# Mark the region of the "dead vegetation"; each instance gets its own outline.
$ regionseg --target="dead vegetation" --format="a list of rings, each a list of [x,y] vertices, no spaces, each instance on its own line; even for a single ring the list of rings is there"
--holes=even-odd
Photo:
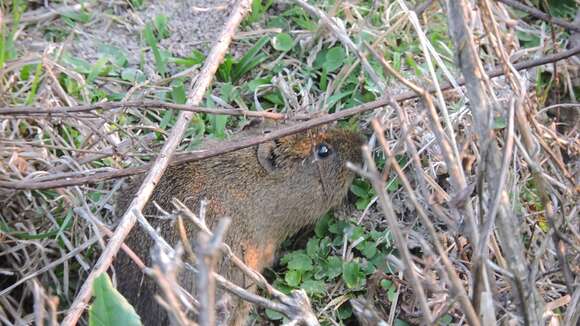
[[[165,286],[160,298],[179,324],[192,324],[186,309],[200,312],[199,324],[211,325],[216,319],[212,293],[217,285],[262,307],[283,313],[290,322],[345,324],[356,318],[340,315],[350,306],[361,324],[491,324],[576,325],[580,317],[580,239],[578,217],[579,152],[578,77],[578,23],[559,18],[541,24],[537,12],[513,12],[510,1],[427,1],[414,7],[406,0],[367,3],[319,1],[315,5],[299,0],[259,7],[243,0],[234,5],[189,3],[178,16],[159,16],[167,8],[155,2],[140,8],[136,1],[71,5],[58,3],[48,8],[34,1],[19,13],[21,4],[2,4],[0,17],[3,41],[0,81],[0,319],[5,324],[76,322],[90,299],[92,280],[108,268],[117,250],[123,250],[122,241],[136,222],[156,182],[168,164],[212,156],[338,120],[369,135],[365,168],[353,166],[369,187],[355,194],[364,207],[349,212],[352,225],[363,225],[366,231],[388,231],[392,245],[382,253],[391,270],[360,271],[366,285],[351,286],[346,267],[350,261],[367,267],[370,260],[356,247],[368,239],[367,235],[331,243],[329,251],[344,260],[342,274],[310,301],[303,291],[288,295],[258,275],[247,270],[262,290],[261,297],[247,293],[211,271],[211,257],[219,251],[221,228],[212,237],[192,213],[180,208],[170,217],[182,223],[195,223],[206,233],[185,249],[182,260],[200,269],[209,285],[196,299],[180,300],[171,271],[184,266],[161,264],[150,271]],[[210,152],[193,151],[203,138],[226,138],[247,123],[250,116],[296,121],[260,138],[225,141]],[[137,197],[124,217],[114,210],[113,203],[125,175],[149,173]],[[248,60],[258,64],[244,71],[244,57],[265,36],[272,38]],[[292,37],[290,50],[274,42],[282,31]],[[232,54],[229,70],[219,65],[229,48]],[[261,309],[255,323],[273,323]],[[338,47],[345,53],[337,59],[329,54]],[[254,11],[238,29],[250,6]],[[383,279],[393,283],[390,288],[381,287]],[[284,271],[273,271],[277,282]],[[160,253],[174,255],[174,247]]]

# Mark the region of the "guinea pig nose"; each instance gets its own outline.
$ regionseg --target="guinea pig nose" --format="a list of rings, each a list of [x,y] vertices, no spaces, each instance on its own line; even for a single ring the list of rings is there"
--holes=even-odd
[[[327,144],[321,143],[322,144],[318,144],[316,148],[316,155],[321,159],[327,158],[331,154],[331,150],[329,146]]]

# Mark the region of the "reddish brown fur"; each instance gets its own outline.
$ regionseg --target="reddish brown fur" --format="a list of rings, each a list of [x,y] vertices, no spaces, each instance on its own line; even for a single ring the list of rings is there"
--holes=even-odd
[[[209,201],[206,218],[209,225],[214,226],[219,217],[227,216],[233,219],[224,241],[251,267],[260,270],[272,264],[275,251],[280,242],[306,225],[313,223],[329,209],[338,205],[343,199],[354,176],[345,166],[346,161],[361,162],[360,147],[363,142],[362,138],[354,133],[336,129],[320,132],[310,132],[275,140],[270,157],[273,169],[266,169],[257,158],[257,147],[247,148],[202,161],[192,162],[168,169],[151,198],[165,209],[171,210],[171,198],[176,197],[197,213],[200,200],[205,199]],[[145,325],[163,325],[168,323],[165,312],[155,301],[153,297],[158,288],[152,280],[146,279],[141,283],[141,272],[124,254],[120,254],[115,264],[120,290],[136,308]],[[153,244],[152,240],[137,226],[125,242],[150,265],[149,251]],[[155,208],[149,204],[144,212],[152,225],[161,230],[161,234],[172,244],[176,244],[179,239],[171,222],[154,218]],[[220,272],[234,282],[245,287],[249,286],[242,273],[232,267],[226,262],[221,262]],[[249,310],[249,304],[240,304],[229,320],[229,325],[241,325]],[[328,144],[333,152],[332,156],[325,159],[316,158],[314,151],[320,142]],[[182,273],[181,284],[191,290],[193,281],[192,273]],[[118,204],[122,211],[130,201],[132,196],[121,196]],[[188,234],[194,240],[196,231],[192,226],[188,226]],[[131,193],[140,184],[139,180],[131,185]]]

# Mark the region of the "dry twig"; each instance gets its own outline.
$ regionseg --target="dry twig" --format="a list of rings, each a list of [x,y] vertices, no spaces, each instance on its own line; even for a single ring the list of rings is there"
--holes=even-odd
[[[258,137],[236,141],[225,141],[222,146],[208,150],[181,155],[172,160],[171,164],[179,164],[211,157],[252,146],[278,138],[293,134],[315,127],[389,105],[392,100],[399,102],[414,99],[420,96],[413,90],[391,98],[383,98],[345,110],[319,117],[277,130],[269,134]],[[55,180],[43,182],[31,180],[11,181],[0,180],[0,187],[12,189],[47,189],[94,183],[115,178],[119,178],[144,173],[150,169],[150,165],[145,165],[141,167],[129,168],[103,172],[91,171],[79,172],[80,176],[63,176],[61,180]],[[538,59],[515,64],[514,69],[521,70],[565,59],[580,53],[580,46],[572,49]],[[503,75],[502,68],[498,67],[489,72],[489,77],[497,77]],[[442,90],[451,89],[451,85],[447,83],[441,86]],[[427,90],[430,94],[436,91],[434,87]],[[458,80],[459,85],[464,85],[464,80]]]
[[[130,108],[143,109],[152,109],[161,108],[187,112],[204,113],[210,114],[252,117],[257,117],[275,120],[303,120],[308,119],[308,116],[302,115],[298,115],[290,117],[286,114],[266,111],[252,111],[240,109],[218,109],[186,104],[180,104],[157,101],[132,101],[130,102],[104,102],[88,105],[79,105],[63,107],[57,107],[48,109],[32,106],[26,106],[8,107],[0,108],[0,115],[7,115],[14,118],[38,116],[57,117],[71,117],[73,113],[79,113],[100,110],[126,109]]]
[[[514,8],[525,12],[535,17],[560,26],[573,31],[580,32],[580,26],[578,25],[560,18],[552,16],[532,7],[530,7],[516,0],[497,0]]]
[[[490,102],[482,85],[483,72],[472,36],[469,31],[465,16],[468,7],[463,0],[448,2],[449,27],[451,36],[458,52],[459,66],[465,78],[467,93],[470,100],[470,107],[473,117],[474,126],[479,138],[479,148],[482,154],[480,170],[488,186],[485,190],[481,189],[480,197],[488,193],[487,198],[495,198],[493,191],[501,191],[501,201],[498,208],[497,227],[500,243],[506,256],[510,272],[514,275],[512,290],[518,300],[520,309],[526,324],[535,325],[540,325],[542,321],[543,303],[536,288],[531,280],[524,255],[524,250],[518,230],[514,222],[514,215],[510,208],[508,196],[504,189],[490,189],[489,185],[495,184],[499,181],[500,161],[500,155],[492,129],[492,114]],[[476,256],[475,261],[483,266]]]
[[[362,176],[369,179],[373,186],[386,219],[390,230],[395,238],[395,242],[402,258],[405,267],[404,272],[421,306],[422,318],[427,326],[434,322],[431,311],[427,302],[427,298],[416,271],[416,267],[412,260],[411,255],[407,246],[407,242],[399,226],[392,206],[392,202],[389,195],[385,191],[386,184],[379,173],[368,147],[364,145],[363,152],[364,161],[370,171],[367,172],[353,165],[349,165],[350,168]]]
[[[267,283],[261,274],[244,264],[241,259],[234,255],[228,245],[222,242],[225,223],[216,230],[220,232],[216,236],[205,223],[203,204],[199,217],[194,214],[181,202],[174,200],[174,204],[178,210],[178,214],[185,216],[200,229],[201,237],[211,238],[210,244],[211,248],[220,248],[226,255],[226,259],[230,260],[259,286],[271,294],[274,300],[267,299],[235,284],[204,265],[201,271],[195,269],[189,263],[185,264],[186,268],[197,273],[199,282],[206,282],[198,284],[206,284],[208,279],[213,278],[218,286],[244,300],[259,306],[277,311],[285,315],[294,323],[314,326],[318,325],[318,321],[312,310],[308,297],[303,290],[296,290],[289,296],[275,289]],[[174,257],[178,255],[165,239],[158,234],[140,212],[135,212],[139,217],[139,223],[154,240],[159,249],[163,251],[165,256]],[[202,285],[200,291],[200,314],[205,314],[206,321],[212,318],[208,315],[213,314],[211,300],[207,297],[212,295],[211,285],[205,290]],[[172,302],[166,302],[162,303],[170,313],[177,316],[183,314],[180,309],[175,299],[171,299]],[[173,293],[178,286],[165,286],[165,297],[170,298],[176,297]],[[190,255],[191,262],[199,265],[202,257],[197,256],[192,259]],[[168,282],[160,274],[155,277],[162,282]],[[204,297],[206,302],[201,302]]]

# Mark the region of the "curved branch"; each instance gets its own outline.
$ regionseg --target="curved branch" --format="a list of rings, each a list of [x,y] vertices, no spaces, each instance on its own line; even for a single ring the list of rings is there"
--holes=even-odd
[[[173,165],[207,158],[266,142],[278,138],[298,133],[305,130],[386,106],[394,99],[381,98],[380,99],[348,109],[316,118],[288,127],[277,130],[265,135],[249,139],[226,141],[219,147],[180,155],[172,160],[170,164]],[[148,164],[140,167],[122,169],[104,172],[87,171],[86,176],[57,179],[46,181],[23,180],[17,181],[0,181],[0,188],[27,190],[35,190],[48,189],[95,183],[111,179],[130,176],[147,172],[152,165]],[[514,64],[515,69],[522,70],[562,60],[580,53],[580,46],[538,59]],[[394,97],[395,101],[399,102],[419,97],[415,92],[411,91]],[[498,67],[486,72],[490,78],[497,77],[503,75],[502,67]],[[441,84],[441,90],[448,90],[452,88],[451,83]],[[459,85],[464,85],[464,79],[458,80]],[[434,92],[434,88],[429,88],[429,92]]]
[[[104,102],[88,105],[82,105],[47,109],[31,106],[17,106],[0,108],[0,115],[29,116],[35,116],[39,115],[43,116],[56,117],[66,116],[72,113],[90,112],[96,110],[107,110],[132,108],[143,109],[161,108],[170,109],[181,111],[222,115],[260,117],[276,120],[285,120],[290,118],[288,115],[280,113],[264,111],[252,111],[240,109],[221,109],[204,107],[186,104],[180,104],[157,101],[129,101],[127,102]],[[290,117],[295,120],[303,120],[308,118],[306,115]]]
[[[580,32],[580,25],[572,23],[560,18],[554,17],[535,8],[526,5],[515,0],[498,0],[505,4],[518,10],[523,11],[530,15],[540,19],[576,32]]]

